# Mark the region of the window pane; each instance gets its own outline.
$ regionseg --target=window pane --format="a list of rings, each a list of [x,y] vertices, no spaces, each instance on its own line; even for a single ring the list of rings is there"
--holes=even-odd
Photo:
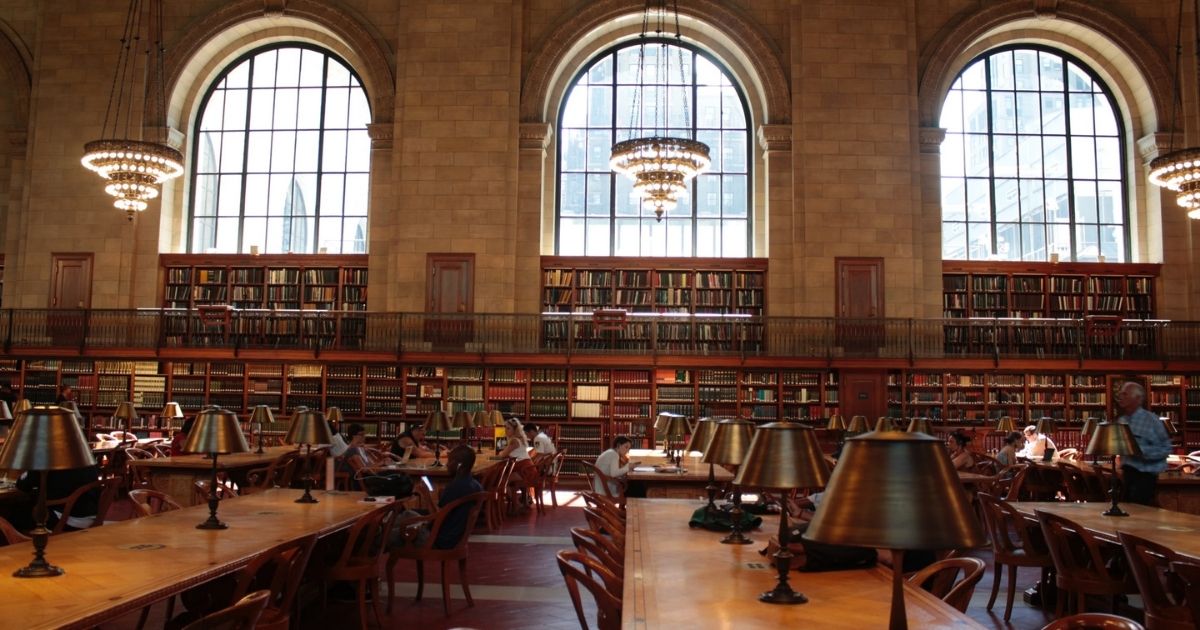
[[[1118,132],[1116,118],[1107,98],[1101,97],[1095,97],[1095,123],[1096,127],[1095,131],[1096,135],[1115,136]]]
[[[614,236],[614,247],[613,256],[635,256],[639,255],[640,220],[636,218],[617,218],[616,223],[616,232]],[[564,243],[560,237],[560,243]]]
[[[586,225],[586,236],[587,242],[585,255],[607,255],[610,248],[609,223],[608,219],[594,219],[588,218]]]
[[[611,210],[610,187],[611,176],[607,174],[592,174],[587,176],[587,190],[586,211],[589,216],[608,216]]]
[[[991,257],[992,225],[987,223],[970,223],[968,226],[969,242],[969,259],[987,259]]]
[[[1124,250],[1124,236],[1121,226],[1103,225],[1099,227],[1100,236],[1101,254],[1105,256],[1108,261],[1122,261],[1125,259]]]
[[[1042,138],[1038,136],[1018,136],[1019,168],[1019,176],[1026,177],[1042,177]]]
[[[294,171],[295,131],[277,131],[272,133],[272,146],[271,169],[274,172]]]
[[[612,122],[612,88],[606,85],[589,87],[587,92],[588,96],[588,118],[587,122],[589,126],[609,126]]]
[[[357,172],[364,173],[369,171],[370,149],[370,138],[365,130],[360,129],[347,132],[347,145],[346,150],[347,156],[346,171],[351,172]]]
[[[1020,225],[1015,223],[998,223],[996,227],[996,254],[995,258],[1003,260],[1019,260],[1021,251],[1020,242]]]
[[[1091,179],[1096,177],[1096,156],[1095,139],[1088,137],[1071,137],[1072,167],[1074,177]]]
[[[1040,69],[1037,60],[1037,53],[1032,50],[1014,50],[1014,74],[1015,86],[1017,90],[1039,90],[1038,78],[1040,73]]]
[[[1066,128],[1064,98],[1062,94],[1054,93],[1049,94],[1042,94],[1041,99],[1042,109],[1041,113],[1042,129],[1044,133],[1053,134],[1060,134],[1066,132]]]
[[[988,221],[992,220],[991,211],[990,181],[983,179],[967,179],[967,201],[968,219],[972,221]]]
[[[219,181],[219,199],[217,211],[218,215],[223,216],[230,216],[237,217],[241,212],[241,186],[242,176],[238,175],[221,175]]]
[[[1045,222],[1043,181],[1038,179],[1022,179],[1019,183],[1021,195],[1021,222]]]
[[[993,92],[992,97],[992,121],[993,131],[999,133],[1012,133],[1017,130],[1016,119],[1015,96],[1012,92]]]
[[[960,176],[964,174],[963,138],[960,134],[948,133],[940,146],[940,154],[941,172],[943,176]]]
[[[1045,178],[1066,178],[1068,174],[1067,163],[1066,136],[1043,136],[1043,143],[1044,156],[1043,165]]]
[[[275,91],[274,106],[274,119],[273,128],[278,129],[287,129],[296,127],[298,90],[294,89],[280,89]]]
[[[1122,197],[1122,187],[1119,181],[1099,181],[1098,186],[1098,219],[1100,223],[1119,224],[1124,223],[1125,217],[1124,203]]]
[[[697,215],[701,217],[719,217],[721,213],[721,177],[717,175],[705,174],[697,177]]]
[[[246,215],[267,215],[269,192],[269,176],[262,174],[246,175],[245,208]]]
[[[271,129],[274,113],[274,93],[269,90],[253,90],[250,94],[250,129],[259,130]],[[238,96],[245,98],[245,92],[228,94],[226,118],[230,123],[237,125],[242,124],[235,112],[230,110],[237,108],[244,112],[245,100],[235,106],[234,101]]]
[[[561,255],[574,256],[585,255],[585,220],[581,218],[560,218],[559,223],[559,249]]]
[[[565,171],[581,171],[585,170],[586,148],[586,132],[582,130],[569,129],[564,132],[563,140],[560,144],[560,152],[562,156],[561,168]]]
[[[1047,259],[1045,248],[1045,226],[1042,224],[1026,224],[1022,226],[1021,259],[1038,261]]]
[[[965,173],[969,176],[988,176],[991,172],[991,159],[990,148],[991,144],[987,135],[978,134],[965,135],[966,146]]]
[[[696,255],[702,257],[719,257],[721,254],[721,232],[722,222],[718,219],[699,219],[697,222],[697,232]]]
[[[609,171],[609,160],[613,143],[611,131],[605,129],[603,130],[588,130],[588,158],[587,169],[593,171]]]
[[[1044,182],[1047,214],[1047,221],[1065,223],[1070,221],[1070,214],[1069,185],[1067,181],[1059,180],[1048,180]]]
[[[939,122],[939,126],[943,128],[948,132],[959,132],[963,131],[963,112],[962,91],[952,90],[947,95],[946,99],[943,104]]]
[[[748,220],[726,219],[722,221],[722,231],[723,241],[720,255],[726,257],[748,257]]]
[[[1115,180],[1120,179],[1121,155],[1119,138],[1105,138],[1101,137],[1095,139],[1096,145],[1097,172],[1098,178]]]
[[[963,91],[963,123],[966,131],[971,132],[986,133],[988,129],[988,100],[987,93],[983,91]]]
[[[1041,114],[1041,99],[1039,93],[1021,92],[1017,94],[1017,111],[1018,131],[1022,133],[1041,133],[1042,129]]]
[[[340,216],[343,212],[343,200],[344,176],[339,174],[322,175],[321,182],[321,189],[319,214],[329,216]]]
[[[1077,181],[1074,186],[1075,198],[1075,222],[1097,223],[1096,191],[1096,183],[1092,181]]]
[[[954,223],[948,222],[943,224],[942,237],[942,258],[948,260],[967,260],[966,247],[966,223]]]
[[[997,177],[1013,177],[1018,176],[1016,136],[1008,135],[997,135],[993,137],[994,151],[993,155],[994,165],[993,175]]]
[[[247,217],[243,223],[242,246],[240,253],[250,253],[251,247],[256,246],[263,252],[268,252],[267,241],[267,226],[265,217]]]
[[[1074,134],[1092,134],[1094,131],[1093,118],[1094,114],[1093,107],[1093,94],[1071,94],[1069,99],[1070,105],[1070,118],[1071,132]]]
[[[747,175],[723,175],[722,180],[722,196],[723,216],[730,218],[734,217],[743,218],[748,216],[747,198],[748,200]]]
[[[1000,52],[989,58],[991,89],[1013,89],[1014,85],[1013,78],[1012,56],[1011,52]]]
[[[634,194],[632,188],[632,182],[628,177],[620,176],[615,176],[616,188],[615,211],[615,216],[638,216],[640,212],[640,201]]]
[[[943,177],[941,185],[941,200],[943,221],[966,221],[966,208],[965,193],[966,187],[965,180],[958,178]]]
[[[1087,225],[1081,224],[1076,226],[1076,260],[1083,262],[1093,262],[1097,261],[1100,254],[1098,229],[1096,225]]]
[[[1054,224],[1047,226],[1047,236],[1048,240],[1049,254],[1058,254],[1061,260],[1072,260],[1072,253],[1070,237],[1070,226],[1065,224]]]
[[[1063,88],[1063,61],[1060,56],[1041,51],[1039,54],[1040,78],[1040,86],[1042,90],[1050,91],[1053,90],[1061,91]]]
[[[351,88],[330,88],[326,90],[324,123],[327,128],[343,129],[348,127],[349,96]]]
[[[723,170],[730,173],[747,173],[747,156],[746,133],[742,131],[724,131],[722,136]]]
[[[1018,181],[1013,179],[1000,179],[995,182],[995,198],[996,210],[995,221],[1000,222],[1014,222],[1018,220],[1019,210]]]

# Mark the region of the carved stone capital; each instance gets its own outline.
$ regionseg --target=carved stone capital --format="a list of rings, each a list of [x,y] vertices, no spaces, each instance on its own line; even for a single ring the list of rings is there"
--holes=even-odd
[[[921,127],[919,130],[919,140],[921,153],[932,154],[936,154],[940,153],[940,146],[945,139],[946,135],[946,129],[938,127]]]
[[[371,123],[367,125],[368,136],[371,141],[371,146],[372,150],[384,150],[393,148],[394,130],[394,124],[390,122],[382,123]]]
[[[543,151],[547,149],[553,136],[553,127],[549,123],[537,122],[521,122],[518,130],[519,138],[519,146],[521,150],[532,150]]]
[[[792,148],[792,126],[789,124],[766,124],[759,126],[758,131],[757,138],[764,153],[779,152],[789,152]]]
[[[1148,163],[1158,157],[1169,152],[1172,146],[1172,136],[1176,135],[1169,132],[1155,132],[1144,136],[1138,139],[1136,143],[1139,156],[1144,163]],[[1175,143],[1176,148],[1181,148],[1180,143]],[[1180,136],[1177,140],[1183,140]]]
[[[142,138],[148,141],[158,142],[161,141],[174,149],[182,151],[184,148],[186,137],[184,133],[172,127],[147,125],[143,127],[142,134]]]

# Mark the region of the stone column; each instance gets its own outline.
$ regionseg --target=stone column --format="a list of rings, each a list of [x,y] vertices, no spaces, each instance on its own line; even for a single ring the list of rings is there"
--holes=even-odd
[[[553,127],[547,122],[524,122],[519,125],[519,152],[517,198],[516,242],[518,246],[515,256],[514,309],[516,313],[537,313],[541,311],[541,281],[540,258],[543,252],[551,252],[556,228],[553,223],[553,214],[547,204],[556,183],[552,181],[554,168],[549,168],[547,157],[553,135]],[[544,233],[546,241],[541,240]]]
[[[914,313],[915,317],[941,318],[943,314],[941,306],[942,269],[941,226],[942,207],[940,187],[941,167],[940,146],[946,135],[946,130],[938,127],[920,127],[919,132],[921,209],[916,224],[917,229],[913,231],[914,245],[914,258],[920,263],[917,268],[922,276],[916,284],[918,289],[914,298],[918,306]],[[920,238],[921,233],[928,236],[924,239]]]
[[[794,211],[792,128],[791,124],[767,124],[759,127],[757,138],[762,151],[762,167],[765,173],[766,191],[761,197],[761,205],[754,214],[755,243],[764,237],[771,251],[757,250],[770,258],[767,280],[766,311],[769,316],[797,316],[797,301],[801,299],[801,288],[796,283],[796,278],[802,277],[795,268],[802,258],[798,250],[804,242],[803,223],[795,220]]]

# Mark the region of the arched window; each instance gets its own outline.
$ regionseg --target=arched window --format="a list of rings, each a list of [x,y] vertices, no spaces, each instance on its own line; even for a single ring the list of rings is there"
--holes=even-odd
[[[366,127],[371,118],[367,98],[358,76],[339,58],[323,50],[295,43],[254,50],[231,64],[214,83],[202,102],[194,133],[193,175],[189,252],[249,253],[252,247],[263,253],[353,253],[366,251],[368,184],[370,148]]]
[[[568,90],[559,116],[556,252],[560,255],[746,257],[750,249],[750,141],[746,100],[727,72],[701,51],[672,43],[664,47],[668,56],[667,77],[644,76],[639,85],[637,42],[608,50],[595,58],[580,72]],[[673,136],[692,135],[710,147],[712,168],[689,184],[688,194],[658,223],[650,205],[641,206],[633,195],[631,181],[610,171],[609,152],[614,142],[634,137],[630,132],[643,133],[632,117],[635,94],[644,107],[642,115],[648,126],[654,115],[648,110],[662,89],[668,90],[668,133]],[[653,73],[652,56],[664,53],[657,43],[645,47],[644,69]],[[685,93],[688,106],[686,114],[682,105]]]
[[[1044,47],[1023,45],[989,51],[969,63],[953,84],[943,105],[940,125],[948,131],[941,149],[943,258],[957,260],[1044,260],[1125,262],[1128,256],[1127,203],[1123,125],[1110,91],[1087,66],[1069,55]]]

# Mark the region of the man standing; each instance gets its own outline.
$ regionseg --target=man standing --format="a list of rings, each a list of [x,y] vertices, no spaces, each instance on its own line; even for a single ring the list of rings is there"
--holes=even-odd
[[[1167,468],[1166,458],[1173,451],[1169,436],[1161,420],[1155,415],[1143,408],[1145,389],[1136,382],[1125,382],[1116,395],[1117,405],[1122,414],[1118,420],[1128,424],[1141,452],[1140,457],[1128,456],[1122,458],[1122,476],[1124,487],[1124,501],[1154,506],[1158,474]]]

